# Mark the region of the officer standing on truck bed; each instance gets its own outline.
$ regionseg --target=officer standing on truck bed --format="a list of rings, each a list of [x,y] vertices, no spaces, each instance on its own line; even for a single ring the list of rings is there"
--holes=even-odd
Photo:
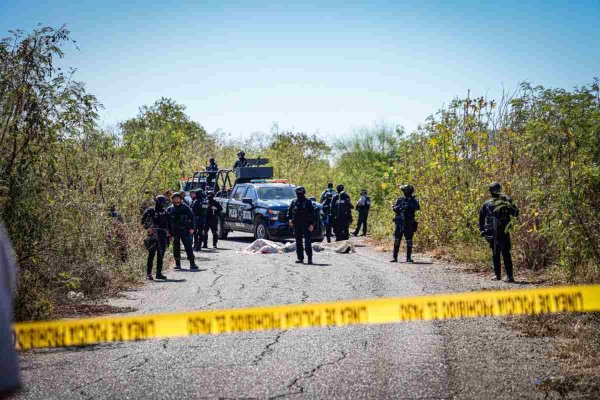
[[[245,152],[243,151],[241,151],[237,153],[238,159],[233,166],[233,169],[237,168],[246,167],[248,164],[248,162],[246,158],[245,157]]]
[[[206,223],[203,230],[203,248],[207,248],[208,236],[208,230],[210,229],[212,233],[213,244],[213,248],[217,250],[218,236],[218,226],[220,213],[223,211],[223,208],[219,202],[214,199],[214,193],[211,189],[207,193],[207,204]]]
[[[404,194],[404,197],[399,197],[392,208],[395,213],[394,224],[395,222],[394,239],[393,258],[390,262],[398,262],[398,255],[402,237],[406,238],[407,251],[406,254],[406,261],[410,263],[414,262],[412,258],[413,240],[414,233],[416,232],[418,224],[415,219],[415,215],[416,211],[420,210],[420,205],[418,201],[414,196],[414,187],[410,184],[399,187]]]
[[[175,192],[172,196],[172,204],[167,210],[169,217],[170,234],[173,238],[173,253],[176,263],[175,269],[181,269],[180,246],[182,241],[190,264],[190,269],[197,270],[198,268],[195,264],[195,258],[192,245],[192,236],[194,232],[194,220],[192,210],[184,203],[180,192]]]
[[[313,264],[312,255],[311,235],[314,230],[316,213],[312,200],[306,198],[306,191],[304,187],[300,186],[295,189],[297,198],[292,201],[288,209],[289,221],[291,227],[293,227],[296,246],[297,259],[296,263],[303,263],[304,259],[304,252],[306,251],[309,266]]]
[[[488,187],[492,198],[487,200],[483,205],[479,214],[479,228],[481,236],[487,240],[492,250],[492,257],[495,275],[493,280],[501,280],[501,261],[500,257],[502,256],[507,277],[506,282],[514,283],[513,270],[513,266],[511,252],[511,241],[509,231],[512,225],[511,220],[519,215],[519,210],[513,202],[512,198],[503,194],[500,183],[494,182]]]
[[[344,185],[340,184],[337,187],[337,192],[332,199],[332,213],[334,217],[334,232],[336,237],[336,241],[349,240],[349,226],[352,222],[352,210],[354,207],[349,196],[345,191]]]
[[[145,240],[145,244],[148,251],[147,264],[147,280],[153,280],[152,271],[154,256],[157,261],[156,270],[156,279],[168,279],[162,274],[163,262],[168,241],[169,229],[169,216],[166,209],[167,201],[166,197],[162,195],[158,195],[155,199],[155,206],[147,208],[144,212],[141,219],[142,224],[147,230],[148,237]]]
[[[214,157],[209,159],[209,164],[205,169],[208,174],[206,183],[208,187],[212,189],[218,173],[219,169]]]

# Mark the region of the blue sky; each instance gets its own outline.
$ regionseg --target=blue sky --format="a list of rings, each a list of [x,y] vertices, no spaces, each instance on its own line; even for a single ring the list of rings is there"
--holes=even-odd
[[[31,29],[39,23],[56,26],[66,23],[81,50],[68,49],[64,63],[77,68],[77,79],[86,82],[89,90],[103,103],[102,122],[109,125],[136,115],[139,107],[164,96],[185,104],[189,115],[211,132],[220,129],[239,137],[258,131],[269,132],[274,121],[283,129],[337,136],[346,135],[359,128],[377,123],[400,124],[411,130],[453,97],[466,94],[498,96],[503,88],[514,89],[522,79],[545,86],[570,88],[590,82],[594,76],[600,76],[600,0],[571,2],[470,2],[457,0],[452,2],[403,2],[399,1],[341,2],[220,2],[180,1],[175,5],[162,1],[40,1],[26,7],[13,0],[0,0],[0,30],[4,37],[9,29]]]

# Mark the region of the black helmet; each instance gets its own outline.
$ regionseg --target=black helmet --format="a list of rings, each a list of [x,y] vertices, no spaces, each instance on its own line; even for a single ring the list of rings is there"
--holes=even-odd
[[[340,184],[336,186],[338,187],[336,188],[338,192],[340,192],[344,191],[345,187],[344,189],[344,185]]]
[[[243,151],[241,151],[237,153],[238,158],[239,157],[243,157],[245,156],[245,152]]]
[[[208,190],[206,193],[207,197],[210,197],[214,196],[214,191],[212,190]]]
[[[213,157],[214,158],[210,158],[209,161],[210,163],[214,163],[215,162],[215,158]]]
[[[489,185],[489,189],[490,193],[494,194],[495,193],[500,193],[502,189],[501,185],[497,182],[494,182]]]
[[[180,192],[174,192],[171,196],[172,199],[176,197],[180,197],[178,198],[182,199],[182,196]]]
[[[156,205],[163,207],[167,204],[167,198],[163,195],[159,195],[155,197],[155,201]]]
[[[410,195],[414,193],[414,188],[412,185],[408,184],[404,185],[403,184],[400,188],[404,193]]]
[[[306,194],[306,191],[304,187],[303,186],[299,186],[295,188],[296,195],[297,194],[302,194],[302,195]]]

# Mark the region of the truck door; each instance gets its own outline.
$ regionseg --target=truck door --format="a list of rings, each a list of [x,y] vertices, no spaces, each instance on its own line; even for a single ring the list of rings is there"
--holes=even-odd
[[[234,189],[228,203],[228,213],[227,217],[230,226],[237,230],[243,229],[242,218],[242,211],[243,205],[242,200],[244,196],[248,186],[243,186],[237,185]]]
[[[243,203],[241,210],[241,216],[242,224],[244,225],[244,229],[250,232],[254,232],[254,220],[253,216],[254,214],[253,209],[255,208],[257,200],[256,189],[252,186],[248,186],[247,190],[242,199],[247,198],[252,199],[253,205]]]

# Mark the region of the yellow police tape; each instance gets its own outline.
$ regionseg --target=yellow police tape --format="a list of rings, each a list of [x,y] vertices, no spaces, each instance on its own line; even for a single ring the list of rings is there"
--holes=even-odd
[[[212,335],[225,333],[363,324],[377,324],[421,320],[440,320],[458,318],[503,316],[508,315],[557,313],[562,312],[587,312],[600,311],[600,285],[591,285],[500,291],[486,291],[398,298],[373,299],[238,309],[169,313],[161,314],[90,318],[42,322],[18,323],[13,326],[15,347],[22,350],[36,348],[90,345],[105,342],[114,342],[194,335]]]

